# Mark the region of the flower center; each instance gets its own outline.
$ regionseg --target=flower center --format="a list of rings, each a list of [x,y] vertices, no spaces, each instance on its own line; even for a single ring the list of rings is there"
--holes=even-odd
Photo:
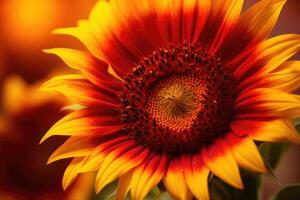
[[[207,89],[206,89],[204,81],[198,77],[192,74],[184,74],[182,75],[171,75],[161,80],[156,81],[148,90],[147,94],[148,98],[146,105],[146,111],[152,116],[153,120],[156,120],[158,125],[165,128],[168,128],[173,131],[181,131],[185,130],[189,128],[193,125],[194,121],[197,117],[197,113],[203,109],[203,95],[205,95]]]
[[[213,140],[229,131],[230,123],[233,114],[233,108],[235,96],[235,83],[232,76],[232,73],[227,66],[223,64],[217,56],[208,54],[205,50],[201,49],[197,44],[185,44],[175,47],[171,46],[163,49],[159,49],[139,63],[125,79],[124,87],[119,96],[122,107],[120,114],[121,119],[126,123],[125,132],[130,136],[142,144],[150,147],[153,151],[164,152],[171,154],[190,153],[200,150],[202,146],[210,144]]]

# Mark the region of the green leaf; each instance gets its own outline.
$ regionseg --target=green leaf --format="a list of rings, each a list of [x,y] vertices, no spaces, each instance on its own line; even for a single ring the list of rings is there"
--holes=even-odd
[[[280,190],[277,194],[273,199],[276,200],[299,200],[300,198],[300,185],[290,185],[292,186],[288,186]]]
[[[89,199],[94,200],[111,200],[115,199],[116,190],[117,186],[117,181],[115,181],[109,184],[105,187],[104,188],[99,194],[95,195],[94,195]]]
[[[244,189],[242,190],[237,189],[230,186],[214,176],[211,181],[210,183],[211,193],[212,200],[257,200],[258,198],[258,192],[260,184],[260,175],[248,172],[249,171],[242,171],[241,174],[244,185]]]
[[[154,188],[149,192],[148,196],[151,197],[158,197],[159,196],[161,192],[159,188],[157,187]]]
[[[290,144],[288,143],[262,143],[261,145],[260,143],[259,149],[263,158],[265,159],[266,165],[268,165],[271,169],[275,169],[275,168],[279,162],[284,153],[287,151],[290,146]]]
[[[167,192],[161,192],[158,196],[154,197],[156,196],[152,196],[148,195],[145,199],[146,200],[173,200],[173,199],[169,193]]]

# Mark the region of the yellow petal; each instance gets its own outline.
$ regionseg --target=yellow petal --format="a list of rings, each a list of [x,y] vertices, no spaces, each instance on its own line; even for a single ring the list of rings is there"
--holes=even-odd
[[[86,156],[82,165],[79,171],[82,173],[93,171],[98,171],[101,167],[103,162],[107,155],[116,149],[121,146],[127,146],[128,144],[132,144],[131,140],[130,142],[127,136],[122,136],[124,137],[117,137],[102,144],[94,148],[94,149],[90,154]]]
[[[172,196],[176,199],[186,200],[190,200],[192,199],[192,195],[188,188],[186,183],[185,180],[183,172],[183,167],[181,166],[181,162],[178,158],[174,158],[169,165],[168,169],[167,169],[165,177],[163,179],[164,184]]]
[[[287,141],[295,143],[300,144],[300,136],[295,128],[289,120],[285,119],[280,119],[282,120],[276,120],[268,122],[262,123],[258,129],[254,131],[252,135],[253,139],[260,141],[279,142]]]
[[[107,156],[103,162],[103,163],[97,175],[96,180],[96,191],[97,193],[101,191],[106,185],[127,172],[138,165],[139,164],[144,160],[148,153],[148,149],[144,150],[140,147],[137,147],[130,150],[130,147],[124,148],[126,147],[122,147],[118,149],[117,149],[108,155]]]
[[[241,24],[246,24],[248,29],[257,37],[263,38],[267,37],[274,27],[277,22],[279,16],[284,4],[285,4],[286,0],[261,0],[246,11],[241,17]]]
[[[78,24],[78,27],[62,28],[57,29],[53,31],[53,34],[68,35],[76,38],[80,40],[88,49],[94,56],[100,59],[104,58],[103,54],[99,51],[97,38],[93,32],[93,29],[90,23],[91,22],[89,22],[85,20],[81,20]]]
[[[203,148],[202,153],[202,157],[204,162],[211,172],[226,182],[235,187],[241,189],[243,188],[243,184],[240,176],[239,169],[233,154],[231,150],[231,147],[224,141],[220,139],[213,144],[207,148]]]
[[[233,134],[229,134],[225,137],[230,145],[231,145],[233,154],[238,164],[243,167],[250,170],[260,172],[266,172],[266,169],[262,158],[257,148],[257,147],[250,137],[240,137],[236,136]]]
[[[286,93],[282,91],[269,88],[260,88],[248,91],[241,95],[237,98],[235,107],[237,115],[251,115],[255,116],[258,114],[264,115],[268,117],[293,118],[300,116],[300,98],[298,95]]]
[[[55,77],[43,84],[41,88],[42,90],[59,93],[65,96],[69,99],[75,103],[85,106],[89,106],[97,104],[98,106],[102,104],[108,106],[116,107],[118,103],[116,100],[105,94],[100,91],[96,86],[86,79],[83,75],[77,74],[70,74],[68,75],[63,75]]]
[[[203,162],[201,156],[201,154],[196,154],[192,156],[187,156],[183,157],[182,162],[183,167],[184,165],[184,172],[185,180],[189,188],[196,198],[202,200],[209,200],[210,196],[208,186],[208,181],[209,171],[205,164]]]
[[[82,157],[88,155],[94,148],[94,146],[92,142],[93,138],[89,138],[83,137],[77,136],[79,137],[71,137],[62,145],[57,149],[55,151],[50,157],[48,160],[47,164],[49,164],[58,160],[59,160],[72,157]]]
[[[268,61],[262,69],[262,71],[266,72],[270,72],[277,68],[277,67],[283,63],[298,52],[300,49],[300,35],[290,34],[284,34],[286,35],[282,35],[275,37],[271,38],[263,42],[258,48],[258,52],[262,52],[258,57],[258,59],[267,59]]]
[[[142,163],[141,165],[134,170],[130,185],[131,191],[131,199],[134,200],[143,200],[149,191],[159,183],[163,176],[165,171],[166,165],[166,155],[161,155],[163,156],[155,156],[150,160],[147,162]]]
[[[83,158],[81,157],[77,157],[79,158],[74,158],[67,167],[64,173],[63,179],[62,181],[63,189],[65,190],[74,182],[78,175],[78,171],[81,165]]]

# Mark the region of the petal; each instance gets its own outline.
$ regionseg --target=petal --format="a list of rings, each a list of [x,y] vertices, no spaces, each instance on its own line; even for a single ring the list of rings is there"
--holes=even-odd
[[[243,188],[243,184],[240,176],[239,169],[233,154],[231,150],[231,147],[222,139],[220,139],[210,146],[202,149],[202,158],[204,162],[211,172],[229,184],[237,188],[241,189]]]
[[[204,31],[205,25],[207,22],[208,17],[212,6],[211,4],[212,4],[211,0],[203,1],[197,0],[196,3],[195,16],[194,20],[195,20],[194,24],[188,17],[185,21],[190,21],[186,23],[190,23],[194,26],[193,28],[192,41],[193,43],[198,42],[200,37],[201,37],[202,32]],[[186,1],[187,0],[183,1],[186,2]],[[185,7],[187,7],[186,5]],[[188,39],[187,41],[189,41]]]
[[[244,93],[239,96],[236,101],[235,110],[239,119],[253,119],[256,117],[263,117],[261,116],[270,117],[275,117],[292,118],[300,116],[300,97],[297,95],[286,93],[282,91],[268,88],[259,88]]]
[[[184,170],[182,166],[181,167],[181,162],[179,158],[173,158],[173,159],[170,163],[165,176],[163,179],[164,184],[170,193],[175,199],[188,200],[192,199],[192,195],[188,188],[184,177],[183,170]]]
[[[50,80],[43,85],[41,89],[47,91],[57,92],[62,94],[75,103],[85,106],[93,106],[97,105],[97,107],[102,106],[114,107],[114,108],[118,106],[118,101],[116,95],[107,91],[102,90],[91,83],[87,80],[82,75],[76,74],[70,75],[64,75],[58,76]]]
[[[246,89],[248,89],[248,90],[256,88],[271,88],[287,92],[293,92],[299,88],[300,86],[300,62],[298,61],[287,61],[270,73],[265,74],[261,75],[256,79],[260,79]]]
[[[230,61],[233,67],[237,67],[240,62],[246,58],[251,54],[258,44],[266,38],[273,29],[278,19],[279,15],[286,0],[261,0],[251,7],[245,12],[243,13],[234,29],[225,40],[219,53],[223,59]],[[236,41],[237,37],[239,40],[238,44]]]
[[[103,61],[99,60],[91,55],[85,52],[77,50],[64,48],[53,48],[55,49],[50,49],[44,50],[44,52],[53,54],[58,56],[70,67],[81,71],[92,83],[101,87],[102,88],[104,83],[106,87],[115,86],[111,88],[113,89],[120,89],[123,80],[118,76],[116,75],[114,76],[108,72],[109,65]]]
[[[134,64],[138,62],[142,57],[144,55],[148,54],[153,51],[153,49],[150,41],[146,30],[143,24],[132,14],[139,10],[131,11],[135,3],[132,5],[126,1],[113,0],[109,2],[105,1],[99,1],[92,11],[89,20],[92,25],[97,36],[98,43],[98,47],[105,59],[107,61],[111,64],[118,74],[124,75],[130,71]]]
[[[192,156],[183,156],[181,162],[184,169],[184,174],[185,180],[190,190],[194,195],[197,199],[204,200],[208,200],[210,199],[208,185],[208,181],[209,171],[208,169],[202,160],[201,156],[202,155],[198,153]]]
[[[71,137],[62,145],[57,149],[55,151],[50,157],[47,162],[47,164],[49,164],[58,160],[74,157],[82,157],[88,155],[94,148],[95,144],[93,143],[95,139],[93,138],[82,137],[78,136],[79,137]]]
[[[241,90],[254,83],[255,83],[260,76],[261,75],[271,72],[287,60],[298,52],[300,48],[300,35],[287,34],[285,35],[281,35],[267,40],[261,43],[252,54],[245,62],[240,65],[234,73],[236,79],[241,82],[238,89]]]
[[[222,6],[224,6],[226,11],[222,20],[222,21],[219,28],[218,26],[218,32],[217,32],[212,44],[211,43],[210,51],[213,52],[217,52],[220,48],[225,39],[230,33],[236,24],[239,18],[242,8],[244,1],[242,0],[231,0],[229,1],[220,1]],[[226,6],[224,5],[229,4]]]
[[[229,33],[230,31],[236,23],[239,17],[243,4],[243,0],[216,0],[211,2],[210,12],[208,16],[207,21],[202,33],[199,38],[199,42],[204,45],[204,47],[208,49],[212,52],[216,52],[221,45],[224,39]]]
[[[121,130],[124,126],[117,117],[109,114],[103,114],[103,112],[95,110],[80,110],[71,113],[60,120],[55,124],[49,130],[43,137],[40,143],[41,143],[50,137],[55,135],[68,136],[88,136],[92,135],[96,136],[106,136]]]
[[[289,120],[283,119],[276,119],[278,120],[266,121],[248,121],[243,120],[235,121],[232,127],[233,127],[235,133],[240,132],[248,135],[255,140],[259,141],[276,142],[282,142],[287,141],[299,144],[300,142],[300,137],[295,128]]]
[[[64,173],[62,183],[64,191],[65,190],[74,182],[78,175],[78,170],[80,167],[83,159],[82,157],[78,157],[73,159],[72,160],[68,166],[67,167]]]
[[[135,169],[134,170],[133,175],[131,181],[131,199],[134,200],[143,200],[150,190],[158,184],[161,180],[162,179],[165,172],[166,167],[167,157],[166,155],[154,155],[152,158],[147,161],[143,163]]]
[[[66,35],[68,35],[76,38],[80,40],[88,49],[93,55],[100,59],[101,59],[104,57],[99,50],[98,46],[98,42],[94,33],[93,32],[92,27],[88,21],[86,20],[80,20],[77,27],[60,28],[53,31],[53,34]]]
[[[146,149],[141,146],[136,147],[132,146],[133,147],[121,147],[110,153],[105,159],[97,175],[96,180],[96,191],[97,193],[101,191],[106,185],[127,172],[138,165],[144,161],[147,156],[149,152],[148,148],[146,148]]]
[[[262,158],[257,148],[257,147],[250,137],[241,137],[231,133],[227,134],[226,139],[230,145],[231,145],[233,154],[238,164],[243,167],[250,170],[260,172],[266,172],[266,169]]]
[[[119,136],[95,147],[94,149],[90,154],[86,156],[83,163],[79,170],[80,173],[83,173],[93,171],[98,171],[101,167],[104,160],[108,154],[109,154],[116,149],[123,146],[124,147],[130,146],[132,145],[132,141],[127,137],[129,136]]]

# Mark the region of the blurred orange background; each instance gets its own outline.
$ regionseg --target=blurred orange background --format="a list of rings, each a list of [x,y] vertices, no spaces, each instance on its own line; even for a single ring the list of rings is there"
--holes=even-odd
[[[90,10],[97,0],[0,0],[0,16],[2,20],[0,31],[0,150],[0,200],[55,199],[85,200],[89,198],[93,190],[92,181],[89,176],[81,177],[68,191],[63,192],[61,188],[61,180],[67,162],[58,162],[47,166],[46,162],[51,153],[63,140],[59,138],[52,139],[42,145],[38,145],[39,141],[48,128],[65,113],[60,109],[67,103],[59,97],[43,93],[38,90],[41,83],[48,78],[67,69],[60,60],[55,57],[44,54],[41,50],[54,47],[71,47],[79,49],[84,49],[83,45],[75,39],[69,37],[52,35],[51,32],[54,28],[76,26],[78,20],[87,18]],[[293,146],[283,158],[275,172],[283,185],[300,181],[300,164],[298,159],[300,154],[300,146]],[[300,0],[288,0],[273,35],[285,33],[300,33]],[[264,176],[264,182],[263,199],[273,195],[281,186],[270,177]],[[255,2],[254,0],[245,0],[245,8]]]

